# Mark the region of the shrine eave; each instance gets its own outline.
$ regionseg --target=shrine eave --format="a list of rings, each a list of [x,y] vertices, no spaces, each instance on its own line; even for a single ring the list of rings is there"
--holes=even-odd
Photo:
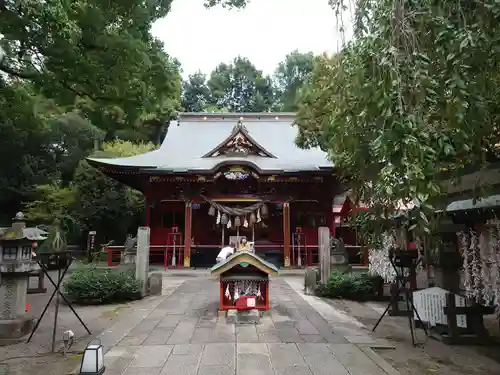
[[[244,265],[244,267],[250,265],[265,273],[269,275],[277,276],[279,275],[279,271],[276,266],[264,260],[260,257],[253,253],[246,251],[237,251],[221,262],[216,264],[211,268],[210,272],[212,276],[219,276],[225,272],[239,265]]]
[[[145,166],[123,165],[118,165],[107,162],[107,159],[94,159],[90,158],[86,160],[94,167],[102,170],[106,173],[128,174],[147,175],[176,175],[193,174],[212,175],[218,172],[221,168],[235,166],[247,167],[254,170],[260,175],[267,175],[293,173],[312,173],[317,172],[322,174],[335,171],[334,166],[313,166],[295,167],[268,169],[263,169],[257,164],[247,160],[237,159],[229,159],[221,161],[214,165],[208,168],[185,168]],[[109,159],[111,162],[115,159]]]
[[[192,113],[190,114],[181,114],[178,119],[170,123],[167,135],[159,149],[135,156],[115,158],[88,158],[89,163],[98,168],[115,169],[116,173],[163,174],[194,173],[214,173],[219,168],[227,166],[239,166],[253,168],[257,174],[269,174],[323,171],[334,171],[334,166],[327,154],[318,148],[302,149],[295,144],[299,129],[294,125],[295,115],[288,113],[258,113],[254,114],[234,113],[224,114]],[[224,144],[224,150],[217,148]],[[235,150],[226,148],[234,146]],[[233,136],[237,138],[229,140]]]

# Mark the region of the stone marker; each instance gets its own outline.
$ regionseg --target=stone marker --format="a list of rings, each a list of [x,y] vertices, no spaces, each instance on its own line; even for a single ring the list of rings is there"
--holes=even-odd
[[[148,289],[149,258],[150,234],[150,227],[139,227],[137,237],[137,247],[136,270],[136,279],[142,282],[141,296],[146,296]]]
[[[304,280],[304,292],[309,295],[315,294],[314,293],[319,280],[319,269],[316,267],[307,267],[305,271]]]
[[[161,295],[162,291],[162,274],[160,273],[153,273],[149,276],[148,283],[148,294],[151,295]]]
[[[330,229],[327,227],[318,227],[318,239],[319,257],[320,281],[322,284],[326,284],[330,275],[331,271],[331,246]]]

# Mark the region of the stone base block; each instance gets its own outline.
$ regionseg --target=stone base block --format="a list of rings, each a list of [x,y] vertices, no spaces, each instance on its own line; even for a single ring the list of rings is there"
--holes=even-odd
[[[137,257],[136,253],[122,253],[121,260],[120,264],[121,263],[123,265],[132,265],[135,267]]]
[[[47,292],[47,288],[30,288],[27,290],[27,294],[42,294]]]
[[[226,315],[226,311],[224,310],[218,310],[218,317],[225,317]]]
[[[162,289],[162,274],[160,273],[153,273],[149,276],[148,283],[148,289],[149,295],[161,295]]]
[[[238,311],[235,309],[231,309],[227,311],[226,316],[226,322],[234,324],[237,323],[238,319]]]
[[[253,310],[245,311],[240,311],[238,314],[238,323],[241,324],[259,324],[260,322],[260,314],[259,310],[255,309],[251,309]]]
[[[271,310],[264,310],[260,311],[261,318],[263,316],[269,317],[273,315],[272,314]]]
[[[11,320],[0,320],[0,346],[3,346],[17,343],[23,341],[24,337],[31,332],[36,323],[36,319],[32,318],[25,317]]]

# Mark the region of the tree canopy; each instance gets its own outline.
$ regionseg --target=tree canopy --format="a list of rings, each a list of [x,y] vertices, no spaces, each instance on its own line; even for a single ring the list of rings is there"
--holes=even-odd
[[[51,0],[39,3],[22,0],[0,1],[0,45],[3,51],[0,57],[0,70],[10,79],[20,79],[29,81],[43,94],[64,106],[76,106],[94,121],[98,121],[109,137],[125,125],[136,125],[138,121],[150,118],[152,114],[163,118],[177,108],[180,80],[177,63],[164,52],[162,44],[151,35],[150,31],[152,23],[168,14],[171,1],[139,2],[116,1],[109,3],[98,1],[81,1],[63,2]]]
[[[269,110],[282,111],[297,111],[301,89],[309,81],[313,69],[314,57],[312,53],[301,53],[293,50],[277,67],[275,73],[271,76],[264,76],[248,59],[240,57],[235,58],[231,64],[222,63],[217,66],[208,77],[200,71],[189,76],[182,84],[182,107],[184,111],[191,112],[237,111],[242,112],[265,112]]]
[[[318,58],[310,84],[306,89],[298,116],[300,131],[299,143],[303,146],[319,145],[328,152],[339,170],[351,181],[359,199],[370,204],[377,217],[384,217],[400,203],[414,202],[421,210],[416,210],[421,228],[428,229],[428,212],[433,211],[444,191],[437,176],[442,171],[460,173],[464,166],[482,163],[495,155],[495,146],[499,141],[497,133],[499,76],[497,72],[500,42],[499,26],[500,6],[497,2],[431,1],[368,0],[356,3],[355,38],[335,56]],[[340,13],[348,4],[341,0],[336,0],[331,3]]]
[[[294,51],[285,57],[285,60],[279,63],[273,78],[277,105],[282,111],[289,112],[293,112],[297,110],[300,99],[300,94],[302,89],[310,80],[313,70],[315,57],[312,52],[306,53],[302,53]]]
[[[273,91],[270,77],[267,77],[259,70],[246,58],[238,57],[230,64],[222,63],[213,71],[207,83],[211,93],[210,104],[220,108],[226,108],[230,111],[241,112],[263,112],[269,110],[273,104]]]
[[[221,64],[206,76],[199,72],[182,83],[179,62],[165,53],[163,44],[151,34],[151,25],[170,12],[171,0],[133,3],[121,0],[109,3],[93,0],[31,2],[26,0],[0,0],[0,145],[0,221],[6,225],[17,211],[24,210],[35,224],[53,225],[55,219],[68,233],[69,239],[77,241],[80,235],[90,228],[106,231],[108,237],[120,238],[143,210],[142,197],[94,170],[84,161],[86,157],[97,152],[106,155],[130,155],[143,152],[160,143],[168,130],[169,122],[183,106],[188,111],[263,111],[282,108],[276,96],[275,76],[267,77],[246,58],[238,57],[228,64]],[[206,0],[206,7],[242,8],[248,2],[243,0]],[[116,225],[116,217],[121,217],[120,225]]]

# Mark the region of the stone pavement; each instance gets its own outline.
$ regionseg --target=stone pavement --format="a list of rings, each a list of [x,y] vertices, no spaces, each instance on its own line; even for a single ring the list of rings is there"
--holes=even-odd
[[[350,324],[347,317],[337,319],[317,306],[321,300],[310,297],[303,297],[297,289],[301,279],[276,278],[271,281],[272,313],[262,317],[260,325],[237,325],[227,324],[224,317],[218,317],[218,282],[208,278],[192,278],[182,282],[167,278],[163,281],[172,285],[166,296],[146,299],[140,309],[133,311],[100,337],[107,352],[105,356],[106,375],[289,375],[398,375],[396,371],[369,347],[378,344],[355,324]],[[310,298],[317,301],[312,304]]]

